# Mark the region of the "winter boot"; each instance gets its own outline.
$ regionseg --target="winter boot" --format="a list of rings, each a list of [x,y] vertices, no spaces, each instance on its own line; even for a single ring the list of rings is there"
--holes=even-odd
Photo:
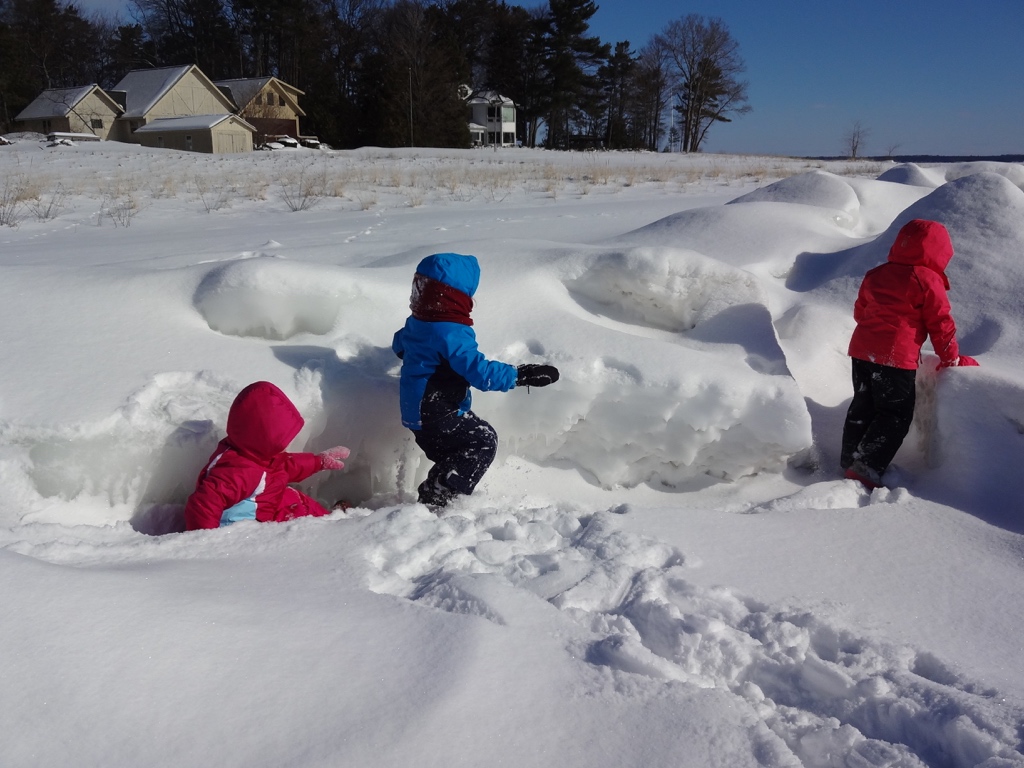
[[[880,473],[872,469],[857,459],[845,472],[845,478],[855,480],[864,485],[867,489],[872,490],[882,486],[881,477]]]
[[[444,508],[452,499],[456,494],[438,481],[427,478],[418,488],[418,501],[423,504],[431,508],[432,511],[437,512]]]

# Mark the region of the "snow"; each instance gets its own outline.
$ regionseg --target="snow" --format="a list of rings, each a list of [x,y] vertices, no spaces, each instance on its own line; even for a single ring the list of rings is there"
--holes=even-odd
[[[47,149],[29,135],[0,150],[0,241],[0,482],[0,576],[6,588],[0,635],[0,763],[12,766],[625,766],[1024,766],[1024,640],[1023,316],[1024,166],[1003,164],[885,165],[730,156],[375,149],[209,156],[101,142]],[[428,464],[399,422],[392,334],[405,321],[414,264],[440,250],[476,254],[483,268],[473,319],[482,350],[495,360],[555,363],[563,378],[550,388],[476,394],[474,409],[499,431],[499,456],[476,493],[436,516],[413,500]],[[929,352],[919,372],[916,422],[882,488],[870,492],[838,475],[839,436],[851,392],[846,351],[859,276],[884,258],[896,230],[911,217],[943,220],[957,249],[948,274],[963,347],[982,367],[938,371]],[[293,449],[353,448],[346,471],[317,475],[303,486],[327,504],[344,497],[357,506],[325,518],[182,533],[181,506],[224,427],[228,407],[240,387],[263,378],[282,386],[307,419]]]

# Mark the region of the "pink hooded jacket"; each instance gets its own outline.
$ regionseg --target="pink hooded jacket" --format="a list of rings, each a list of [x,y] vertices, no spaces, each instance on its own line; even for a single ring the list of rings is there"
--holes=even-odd
[[[956,329],[947,295],[949,284],[944,271],[953,255],[953,247],[946,228],[939,222],[915,219],[902,226],[890,250],[887,263],[868,271],[864,277],[854,309],[854,317],[857,323],[850,342],[848,353],[851,357],[891,367],[910,370],[918,368],[921,348],[926,338],[930,337],[933,347],[943,364],[955,364],[959,357]]]
[[[227,437],[220,442],[198,479],[196,488],[187,501],[185,508],[186,529],[216,528],[240,520],[281,521],[309,515],[320,516],[328,514],[328,510],[287,484],[302,480],[323,469],[323,460],[314,453],[285,453],[285,449],[303,427],[304,421],[296,408],[279,388],[268,382],[254,382],[241,391],[231,406],[227,423]]]

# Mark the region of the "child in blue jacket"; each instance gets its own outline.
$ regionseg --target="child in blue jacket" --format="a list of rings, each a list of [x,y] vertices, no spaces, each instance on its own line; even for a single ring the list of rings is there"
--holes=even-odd
[[[417,443],[434,465],[418,489],[418,501],[435,508],[445,507],[456,494],[471,495],[496,454],[497,436],[492,426],[471,411],[471,386],[483,391],[507,391],[517,386],[544,386],[558,380],[558,370],[551,365],[512,365],[487,359],[478,349],[470,315],[481,274],[475,256],[441,252],[424,258],[416,268],[410,304],[411,314],[404,327],[395,333],[392,348],[403,361],[400,382],[400,404],[403,425],[413,431]]]

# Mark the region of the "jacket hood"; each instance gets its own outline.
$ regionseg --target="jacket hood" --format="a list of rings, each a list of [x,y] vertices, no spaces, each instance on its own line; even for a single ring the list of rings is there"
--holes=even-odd
[[[234,400],[229,412],[227,424],[227,436],[232,445],[242,452],[266,461],[286,449],[305,424],[296,407],[278,387],[269,382],[259,381],[245,387]]]
[[[429,256],[423,259],[416,268],[416,272],[445,284],[472,297],[479,286],[480,274],[479,264],[475,256],[452,253],[441,253]]]
[[[953,255],[953,247],[947,230],[940,222],[916,219],[904,225],[900,230],[889,252],[888,262],[914,266],[923,266],[933,270],[942,276],[947,288],[949,287],[944,271]]]

